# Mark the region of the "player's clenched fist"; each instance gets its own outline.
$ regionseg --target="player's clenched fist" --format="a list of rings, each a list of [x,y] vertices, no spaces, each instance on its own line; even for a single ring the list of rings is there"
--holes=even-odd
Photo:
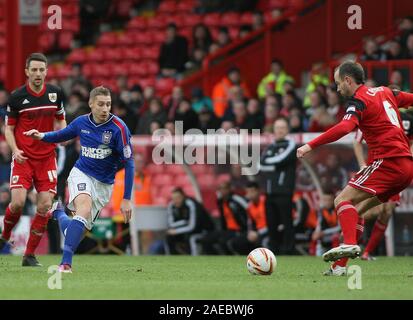
[[[305,145],[297,149],[297,158],[303,158],[306,154],[312,150],[312,148],[307,144],[305,144]]]
[[[35,129],[31,129],[31,130],[24,132],[23,133],[24,135],[32,137],[33,139],[40,140],[44,137],[44,133],[42,133]]]

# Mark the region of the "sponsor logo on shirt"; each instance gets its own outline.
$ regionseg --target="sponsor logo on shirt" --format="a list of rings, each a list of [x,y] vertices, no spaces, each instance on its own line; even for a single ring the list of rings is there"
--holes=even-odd
[[[81,148],[82,156],[94,159],[104,159],[111,155],[112,154],[112,150],[109,148],[98,148],[86,147],[82,146]]]
[[[83,129],[82,128],[81,133],[90,134],[90,131]]]

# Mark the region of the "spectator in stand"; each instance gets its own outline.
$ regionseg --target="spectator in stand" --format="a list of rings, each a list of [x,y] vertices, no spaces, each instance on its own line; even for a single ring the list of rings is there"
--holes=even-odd
[[[167,119],[167,115],[162,105],[162,102],[157,98],[153,98],[149,103],[149,108],[142,116],[139,120],[138,125],[135,131],[138,134],[148,135],[151,133],[150,126],[153,121],[159,121],[163,127]]]
[[[310,99],[311,107],[307,110],[310,114],[310,118],[308,132],[323,132],[327,130],[332,127],[336,123],[336,119],[327,112],[327,108],[324,99],[318,91],[311,92]]]
[[[228,100],[230,97],[230,90],[232,86],[241,86],[242,90],[245,97],[249,97],[251,96],[247,85],[241,78],[240,70],[236,67],[233,67],[228,70],[227,75],[220,80],[213,88],[212,95],[214,110],[217,117],[221,118],[224,114],[228,106]]]
[[[316,91],[318,86],[321,85],[328,86],[330,82],[328,75],[327,69],[324,67],[323,63],[315,63],[312,67],[311,73],[310,76],[310,81],[306,88],[304,101],[302,105],[306,108],[310,107],[310,94],[315,91]]]
[[[340,122],[343,118],[345,114],[346,109],[344,107],[341,96],[340,95],[337,91],[336,85],[335,84],[328,86],[326,91],[327,101],[327,106],[328,104],[327,111],[328,113],[335,118],[336,123]]]
[[[408,83],[405,81],[404,81],[402,73],[400,70],[393,70],[390,77],[390,83],[389,85],[397,86],[401,91],[410,91],[410,87]]]
[[[86,102],[80,93],[76,91],[72,91],[72,92],[69,96],[67,104],[65,106],[66,120],[68,124],[70,123],[76,118],[81,115],[82,115],[86,114],[90,112],[90,109]]]
[[[86,85],[86,86],[90,86],[89,82],[84,76],[82,72],[82,69],[80,64],[73,64],[70,73],[69,77],[68,77],[61,81],[60,85],[64,92],[66,97],[70,95],[73,89],[72,89],[74,84],[77,83],[82,83]]]
[[[166,130],[168,130],[170,134],[171,135],[175,135],[175,123],[172,121],[167,121],[164,126]]]
[[[278,101],[275,97],[276,96],[268,96],[266,99],[266,103],[264,108],[265,118],[264,132],[271,133],[273,132],[273,125],[275,120],[280,116],[279,112],[280,110],[279,106]]]
[[[217,37],[217,43],[220,48],[222,48],[229,44],[231,41],[231,40],[228,28],[224,26],[223,26],[219,28],[219,31]]]
[[[214,224],[209,214],[202,204],[197,201],[193,198],[187,196],[181,188],[175,188],[172,192],[172,200],[168,206],[167,211],[168,220],[167,241],[168,250],[170,254],[187,254],[198,255],[197,242],[203,236],[214,229]]]
[[[241,25],[239,30],[239,34],[238,37],[241,38],[241,39],[246,37],[251,31],[252,33],[252,27],[249,25]]]
[[[131,132],[133,132],[136,127],[137,123],[137,119],[133,113],[127,107],[125,103],[121,100],[117,98],[114,98],[112,102],[112,106],[111,111],[114,115],[118,116],[121,120],[125,122],[126,125]]]
[[[191,93],[192,101],[192,108],[195,112],[199,113],[202,110],[206,109],[212,111],[213,111],[213,106],[212,101],[209,97],[205,96],[201,88],[197,87],[196,87],[194,88],[193,88]]]
[[[203,254],[229,254],[230,251],[227,245],[228,241],[247,231],[247,215],[246,211],[248,204],[244,198],[238,195],[234,194],[230,182],[224,182],[219,186],[218,197],[218,206],[220,213],[221,228],[206,235],[201,241],[203,248]]]
[[[244,100],[237,100],[227,109],[223,117],[223,121],[231,121],[234,125],[235,128],[240,129],[247,129],[247,111],[246,107],[245,102]]]
[[[139,85],[134,85],[130,90],[129,98],[127,102],[127,107],[128,109],[132,114],[136,122],[137,122],[138,122],[139,118],[140,115],[144,106],[144,100],[142,87]],[[137,123],[136,124],[133,128],[134,129],[136,128]],[[130,132],[134,133],[134,131]]]
[[[186,38],[178,35],[177,31],[177,27],[174,23],[170,23],[167,27],[166,34],[166,41],[162,44],[160,52],[159,59],[160,75],[164,77],[179,77],[179,74],[185,70],[185,64],[188,60],[188,44]]]
[[[290,133],[300,133],[304,132],[304,127],[303,118],[300,112],[293,112],[295,111],[291,112],[288,118],[289,123]],[[295,109],[295,110],[299,111],[296,109]]]
[[[285,93],[282,98],[282,107],[280,113],[281,116],[288,117],[290,113],[290,111],[294,108],[301,109],[301,103],[299,99],[296,95],[294,90],[290,90]]]
[[[401,33],[400,38],[400,43],[402,47],[403,50],[405,50],[407,46],[407,39],[412,33],[413,35],[413,16],[409,16],[402,19],[399,25],[399,29]]]
[[[209,54],[212,55],[217,52],[220,48],[221,47],[217,44],[219,43],[212,43],[209,50]]]
[[[257,183],[253,182],[249,182],[246,186],[246,197],[248,201],[248,206],[247,210],[248,216],[248,231],[235,238],[231,239],[228,243],[228,246],[233,253],[238,254],[246,255],[252,250],[258,247],[266,247],[268,244],[268,229],[266,219],[265,195],[261,194]]]
[[[204,24],[203,23],[199,23],[193,27],[192,36],[193,42],[192,44],[194,49],[200,49],[205,52],[209,52],[209,48],[213,41],[212,38],[209,28]]]
[[[154,132],[160,129],[162,129],[162,123],[157,120],[153,120],[150,124],[150,133],[151,135],[155,133]]]
[[[143,105],[141,109],[140,107],[139,115],[141,115],[149,109],[149,104],[152,99],[156,98],[156,94],[155,89],[153,86],[146,86],[143,91]]]
[[[386,59],[386,55],[380,48],[376,40],[372,38],[368,38],[364,43],[364,53],[361,55],[360,59],[363,61],[385,61]]]
[[[391,40],[388,45],[388,49],[386,53],[387,59],[388,60],[399,60],[404,59],[404,55],[402,49],[402,48],[399,42],[395,40]]]
[[[198,116],[196,112],[192,110],[190,101],[186,99],[183,99],[179,104],[178,108],[175,114],[174,120],[175,124],[178,120],[183,122],[183,133],[190,129],[198,128]]]
[[[266,96],[270,94],[276,93],[281,95],[285,94],[284,87],[285,82],[294,83],[294,79],[286,73],[284,69],[281,61],[274,59],[271,64],[271,68],[270,73],[265,76],[261,81],[258,86],[257,92],[260,99],[262,99]]]
[[[0,88],[0,119],[3,120],[5,119],[8,101],[9,97],[8,92],[4,89]]]
[[[330,190],[335,194],[346,186],[348,180],[348,176],[347,172],[340,162],[340,157],[339,159],[338,153],[328,153],[326,158],[322,159],[322,161],[318,162],[317,167],[317,173],[320,179],[321,185],[328,185]]]
[[[365,86],[370,88],[377,87],[377,84],[375,80],[373,79],[367,79],[365,82]]]
[[[168,113],[168,120],[173,120],[175,117],[176,112],[179,106],[180,102],[184,100],[184,93],[182,87],[178,86],[175,86],[172,91],[172,94],[170,99],[168,103],[167,104],[166,109]]]
[[[256,11],[254,11],[252,17],[252,30],[255,31],[260,29],[265,26],[264,16],[262,12],[258,10]]]
[[[220,128],[221,124],[221,122],[210,109],[206,108],[202,108],[198,114],[198,121],[199,129],[203,132],[201,133],[206,134],[208,129],[216,130]]]
[[[260,108],[260,105],[258,100],[254,98],[250,99],[249,100],[247,106],[247,121],[246,125],[247,129],[257,129],[262,130],[264,126],[265,122],[265,117],[263,113]]]
[[[190,60],[185,64],[185,68],[190,71],[194,71],[199,70],[203,67],[202,66],[203,61],[207,54],[205,51],[199,48],[194,48],[190,57]]]
[[[413,59],[413,33],[411,33],[407,38],[406,42],[405,59]]]

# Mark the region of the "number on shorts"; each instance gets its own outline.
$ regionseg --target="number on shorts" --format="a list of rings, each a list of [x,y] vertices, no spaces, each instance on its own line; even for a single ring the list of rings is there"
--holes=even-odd
[[[57,171],[55,170],[50,170],[46,173],[48,173],[48,175],[50,182],[54,182],[54,180],[57,180]]]
[[[400,123],[398,118],[397,113],[392,106],[386,99],[385,101],[383,101],[384,108],[389,119],[392,124],[400,128]]]

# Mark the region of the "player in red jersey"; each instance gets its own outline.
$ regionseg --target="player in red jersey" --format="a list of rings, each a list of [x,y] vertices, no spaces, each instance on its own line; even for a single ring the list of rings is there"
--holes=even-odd
[[[361,216],[371,208],[388,201],[391,197],[398,194],[409,185],[413,177],[413,161],[408,140],[401,126],[400,114],[398,108],[413,106],[413,94],[390,89],[385,87],[369,88],[364,85],[364,72],[362,66],[356,62],[346,61],[335,70],[334,78],[340,93],[344,96],[349,98],[346,105],[346,113],[341,122],[297,150],[297,157],[301,158],[313,149],[317,147],[337,140],[351,132],[357,127],[361,130],[368,146],[369,160],[368,166],[356,174],[342,191],[335,199],[335,207],[342,230],[344,240],[343,244],[326,252],[323,256],[324,261],[335,261],[344,257],[354,258],[360,255],[360,248],[357,244],[357,225]]]
[[[28,79],[27,84],[12,92],[7,110],[5,137],[13,153],[10,182],[11,196],[11,202],[7,208],[4,219],[4,228],[0,238],[0,251],[10,239],[12,230],[19,220],[26,200],[28,190],[34,185],[37,192],[37,211],[31,224],[30,233],[23,259],[22,266],[40,266],[34,254],[37,247],[46,228],[53,199],[56,192],[57,175],[55,145],[31,139],[21,133],[34,128],[43,132],[52,131],[56,128],[64,128],[66,124],[63,105],[63,96],[61,88],[45,83],[45,79],[47,72],[47,59],[42,53],[33,53],[27,58],[25,72]]]

